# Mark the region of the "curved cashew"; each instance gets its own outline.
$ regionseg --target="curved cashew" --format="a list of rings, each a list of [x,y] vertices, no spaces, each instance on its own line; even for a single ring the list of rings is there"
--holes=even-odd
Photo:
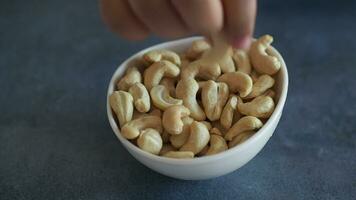
[[[143,55],[143,59],[147,62],[151,64],[155,62],[158,62],[162,60],[166,60],[171,62],[179,66],[181,65],[181,61],[179,55],[172,51],[168,50],[155,50],[147,52]]]
[[[265,74],[265,75],[260,76],[253,85],[252,90],[250,94],[245,97],[247,98],[254,98],[261,95],[274,85],[275,81],[274,80],[271,76]]]
[[[121,130],[121,134],[126,138],[129,139],[133,139],[137,138],[140,134],[141,131],[148,128],[152,128],[157,130],[158,132],[162,132],[162,127],[161,118],[157,116],[153,116],[147,115],[148,116],[143,116],[139,118],[128,122],[123,126]]]
[[[175,105],[177,106],[172,106],[165,110],[163,114],[162,120],[163,126],[168,133],[175,135],[175,134],[179,134],[182,132],[184,124],[183,123],[181,118],[188,116],[189,116],[190,112],[189,109],[181,105]]]
[[[183,124],[183,128],[181,133],[177,135],[171,135],[169,139],[173,147],[174,146],[175,148],[179,148],[185,144],[189,137],[190,133],[190,126],[193,122],[194,120],[192,118],[188,117],[183,117],[182,120]]]
[[[129,88],[129,92],[132,96],[134,100],[134,104],[136,109],[140,112],[148,112],[150,109],[150,97],[146,88],[142,83],[136,83]]]
[[[222,136],[223,135],[221,131],[219,131],[221,130],[216,127],[214,127],[210,130],[210,134],[213,135],[217,135]]]
[[[205,120],[206,117],[204,112],[198,103],[196,99],[196,95],[199,89],[199,84],[194,80],[196,79],[183,79],[178,82],[176,89],[176,96],[179,98],[183,100],[183,105],[189,109],[191,114],[191,117],[195,119],[196,120],[201,121]]]
[[[239,144],[240,144],[245,141],[255,133],[255,131],[246,131],[241,133],[235,137],[228,143],[228,147],[231,148]]]
[[[233,59],[236,65],[237,69],[237,71],[244,72],[242,73],[250,74],[251,72],[251,67],[250,60],[247,53],[244,50],[238,49],[236,50],[235,50],[233,55]]]
[[[255,130],[261,128],[263,124],[258,118],[251,116],[247,116],[243,117],[238,121],[229,129],[224,138],[229,141],[230,141],[236,136],[246,131]]]
[[[186,54],[187,58],[189,58],[191,60],[195,60],[199,58],[205,52],[211,48],[211,46],[206,40],[203,39],[199,40],[193,41],[191,46],[187,49]]]
[[[225,140],[222,136],[216,135],[211,135],[210,140],[210,146],[206,154],[204,155],[211,155],[219,153],[228,149],[228,147]]]
[[[213,63],[209,61],[201,60],[197,60],[193,62],[192,62],[187,66],[182,69],[181,78],[184,79],[193,79],[197,76],[202,78],[205,79],[211,79],[215,80],[221,73],[221,71],[220,67],[218,63]]]
[[[151,111],[148,113],[143,113],[139,112],[136,110],[133,111],[133,113],[132,120],[137,119],[144,116],[156,116],[161,118],[162,114],[161,110],[153,106],[151,106]]]
[[[210,136],[209,132],[207,128],[204,124],[200,122],[195,121],[191,124],[190,129],[190,135],[187,141],[180,149],[180,151],[190,151],[194,153],[195,154],[199,153],[208,143],[210,138]]]
[[[209,80],[204,83],[202,87],[202,91],[201,93],[203,106],[207,117],[209,120],[214,121],[219,119],[223,108],[228,98],[229,94],[229,89],[227,84],[225,83],[217,83],[211,80]]]
[[[132,119],[133,113],[133,98],[130,93],[123,91],[115,91],[110,95],[109,100],[109,102],[111,107],[115,113],[119,122],[120,126],[121,127]]]
[[[137,144],[139,147],[141,149],[145,151],[156,155],[159,154],[160,151],[162,147],[162,139],[158,131],[154,129],[150,128],[143,130],[137,140]]]
[[[277,57],[270,55],[269,56],[268,50],[270,46],[273,41],[273,37],[269,35],[264,35],[252,43],[250,49],[249,54],[251,58],[251,61],[253,66],[256,71],[262,74],[266,74],[271,75],[275,74],[280,69],[281,65],[281,64]]]
[[[166,153],[162,155],[165,157],[173,158],[182,159],[190,159],[194,157],[194,153],[190,151],[169,151]]]
[[[157,62],[156,62],[146,69],[144,73],[144,83],[147,89],[149,90],[153,87],[159,84],[159,83],[163,77],[175,77],[179,75],[180,71],[180,70],[177,65],[165,60]]]
[[[270,117],[274,110],[274,102],[272,98],[268,96],[259,96],[255,98],[250,102],[244,103],[239,104],[238,107],[239,112],[245,115],[248,115],[261,118],[266,118]]]
[[[160,157],[161,156],[170,151],[176,151],[176,149],[170,144],[163,144],[163,145],[159,153]]]
[[[237,109],[237,105],[239,100],[237,96],[234,95],[230,97],[230,98],[223,109],[222,114],[221,112],[220,122],[222,126],[226,129],[228,129],[231,127],[235,111]]]
[[[175,80],[177,79],[165,77],[160,81],[159,85],[163,85],[164,86],[168,89],[169,93],[172,97],[173,97],[177,96],[175,94],[175,86],[177,81]]]
[[[124,78],[123,76],[117,84],[118,91],[119,90],[121,90],[128,91],[128,90],[133,84],[142,82],[142,77],[140,72],[137,67],[129,67],[126,72]]]
[[[230,92],[234,93],[239,92],[240,96],[243,97],[247,96],[251,91],[252,89],[253,84],[252,80],[249,75],[246,74],[242,72],[228,72],[230,73],[226,73],[220,76],[217,80],[221,82],[225,82],[229,87]]]
[[[170,107],[176,105],[182,105],[183,103],[184,102],[180,99],[176,99],[170,96],[168,89],[165,86],[161,85],[157,85],[152,88],[150,92],[153,103],[155,106],[162,110],[165,110]]]

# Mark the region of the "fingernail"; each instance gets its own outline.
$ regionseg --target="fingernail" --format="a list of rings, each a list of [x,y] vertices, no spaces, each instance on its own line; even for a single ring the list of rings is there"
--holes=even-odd
[[[241,36],[243,37],[238,37],[233,39],[232,42],[232,44],[234,48],[243,49],[248,49],[250,45],[251,41],[251,38],[248,36]]]

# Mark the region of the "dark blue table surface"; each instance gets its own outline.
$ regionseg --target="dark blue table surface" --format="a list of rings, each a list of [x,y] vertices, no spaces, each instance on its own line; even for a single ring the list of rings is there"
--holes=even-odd
[[[288,98],[282,118],[272,138],[258,156],[239,170],[223,177],[202,181],[182,181],[169,178],[152,171],[138,162],[126,151],[113,134],[106,118],[105,103],[107,84],[118,64],[137,51],[163,40],[152,37],[142,42],[129,42],[118,38],[106,30],[100,19],[96,1],[37,1],[3,0],[0,7],[0,200],[27,199],[356,199],[356,11],[356,3],[352,1],[267,1],[261,1],[256,26],[256,36],[270,32],[275,38],[275,45],[283,55],[289,68],[290,82]]]

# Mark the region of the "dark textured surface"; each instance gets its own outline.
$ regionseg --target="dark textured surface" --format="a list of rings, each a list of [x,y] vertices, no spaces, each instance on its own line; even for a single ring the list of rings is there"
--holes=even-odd
[[[109,33],[101,23],[95,1],[22,1],[6,0],[1,2],[0,13],[0,199],[183,199],[356,199],[356,38],[356,5],[351,1],[328,2],[322,1],[262,1],[257,22],[256,35],[270,33],[275,36],[275,45],[282,53],[289,67],[290,83],[288,100],[280,123],[274,135],[258,156],[238,171],[223,177],[205,181],[180,181],[160,175],[143,166],[127,153],[117,140],[106,119],[105,104],[106,86],[117,65],[134,52],[161,41],[153,38],[143,42],[133,43],[121,40]]]

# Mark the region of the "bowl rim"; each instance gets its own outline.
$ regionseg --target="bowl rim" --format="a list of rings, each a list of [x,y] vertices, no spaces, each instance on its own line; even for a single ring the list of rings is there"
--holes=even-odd
[[[204,38],[200,36],[195,36],[186,38],[169,41],[154,45],[139,51],[127,59],[118,66],[112,76],[110,80],[109,85],[107,91],[107,99],[106,104],[108,119],[111,127],[117,137],[125,148],[129,148],[134,152],[151,160],[168,164],[179,165],[195,165],[219,160],[230,156],[236,152],[244,150],[248,147],[254,142],[260,139],[265,134],[267,134],[266,130],[272,126],[274,121],[278,120],[278,115],[282,112],[286,99],[288,91],[288,82],[289,84],[287,67],[283,58],[277,50],[272,46],[271,47],[270,52],[276,56],[281,62],[281,68],[279,73],[282,73],[283,80],[282,85],[280,96],[278,102],[275,107],[275,110],[265,124],[252,136],[242,143],[232,148],[220,153],[212,155],[201,157],[196,157],[192,159],[181,159],[171,158],[155,155],[142,150],[133,144],[128,140],[122,136],[114,119],[112,111],[109,102],[109,98],[110,94],[114,91],[115,86],[115,82],[120,74],[122,70],[127,70],[124,66],[137,57],[142,54],[153,49],[168,48],[168,49],[172,46],[178,46],[182,43],[187,43],[196,40]]]

